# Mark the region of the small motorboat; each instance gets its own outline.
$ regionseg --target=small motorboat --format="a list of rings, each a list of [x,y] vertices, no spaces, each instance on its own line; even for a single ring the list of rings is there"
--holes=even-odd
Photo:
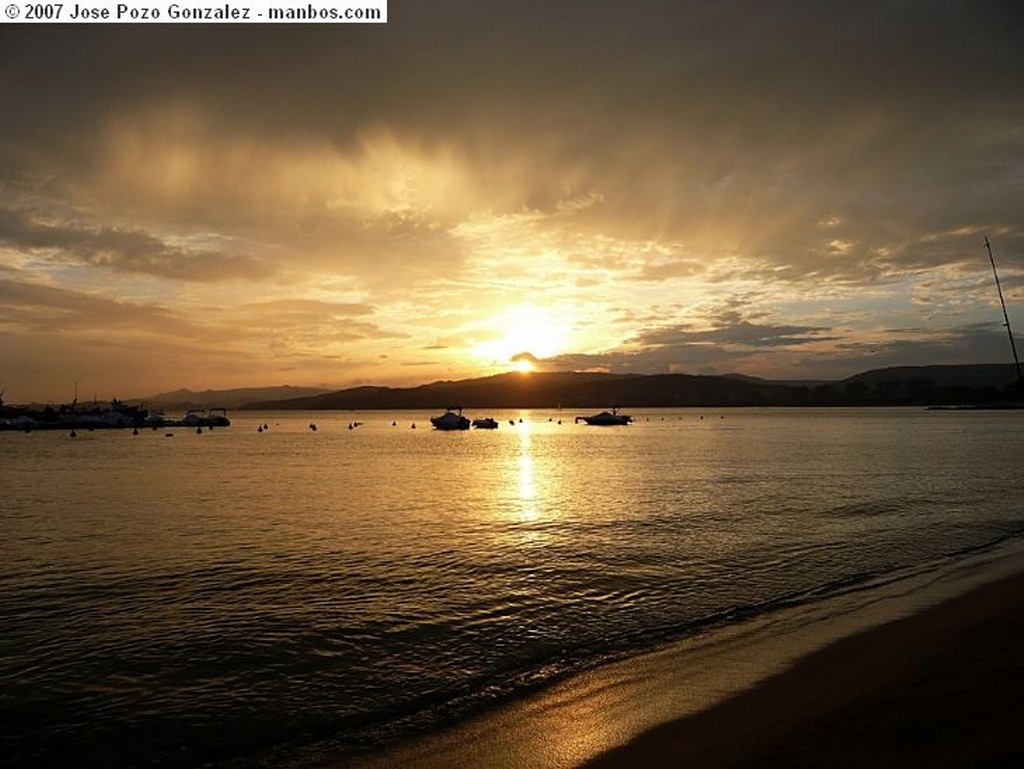
[[[471,425],[471,421],[466,417],[462,415],[462,409],[459,407],[447,407],[443,415],[430,418],[431,423],[436,429],[443,430],[468,430]]]
[[[497,429],[499,425],[497,421],[489,416],[485,418],[479,418],[472,421],[472,427],[479,429]]]
[[[630,424],[633,420],[631,416],[618,413],[618,409],[614,408],[610,411],[603,411],[595,415],[589,416],[576,416],[574,423],[582,421],[588,425],[601,426],[611,426],[626,425]]]

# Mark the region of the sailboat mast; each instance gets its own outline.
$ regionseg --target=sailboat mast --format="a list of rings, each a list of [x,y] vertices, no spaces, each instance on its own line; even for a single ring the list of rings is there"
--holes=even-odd
[[[1016,348],[1014,339],[1009,320],[1005,302],[994,259],[990,243],[986,235],[984,241],[988,254],[992,268],[1004,318],[1004,326],[1006,327],[1014,359],[1019,385],[1024,385],[1024,376],[1022,376],[1021,367]]]

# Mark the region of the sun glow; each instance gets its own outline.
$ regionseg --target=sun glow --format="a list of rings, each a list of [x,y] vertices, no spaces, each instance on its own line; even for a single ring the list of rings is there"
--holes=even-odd
[[[571,324],[564,311],[528,303],[510,306],[501,314],[492,317],[486,325],[494,334],[491,340],[479,344],[473,348],[473,354],[492,362],[513,362],[515,370],[524,373],[536,370],[534,360],[555,355],[565,350],[568,344]]]

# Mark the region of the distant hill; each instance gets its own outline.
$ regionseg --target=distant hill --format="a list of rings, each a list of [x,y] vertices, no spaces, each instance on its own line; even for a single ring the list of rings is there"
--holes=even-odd
[[[255,402],[243,407],[254,409],[377,409],[422,408],[437,409],[452,405],[468,408],[603,408],[616,405],[635,406],[766,405],[793,400],[788,387],[767,382],[751,382],[723,377],[676,374],[654,375],[620,375],[585,373],[536,373],[526,374],[511,373],[482,378],[453,381],[441,381],[410,388],[363,387],[289,401]]]
[[[367,386],[282,399],[254,399],[240,408],[258,410],[306,410],[441,409],[449,405],[467,408],[571,408],[644,407],[914,405],[985,403],[1007,398],[1017,377],[1013,365],[984,364],[980,365],[905,367],[873,370],[836,382],[776,382],[741,375],[705,376],[682,374],[636,375],[549,372],[515,373],[453,381],[440,381],[409,388]]]
[[[929,380],[938,388],[1004,388],[1013,384],[1016,380],[1016,372],[1014,364],[975,364],[973,365],[939,365],[894,367],[870,370],[847,379],[846,382],[861,382],[874,386],[889,382],[907,382]]]
[[[721,376],[749,382],[766,384],[783,385],[791,387],[815,387],[823,384],[827,384],[832,380],[770,380],[760,377],[752,376],[739,373],[729,373]]]
[[[848,378],[837,386],[847,401],[854,405],[864,404],[875,405],[942,405],[987,404],[1007,400],[1023,400],[1024,394],[1018,384],[1016,369],[1013,364],[974,364],[970,365],[943,365],[894,367],[872,370]]]
[[[331,392],[328,388],[299,387],[285,385],[281,386],[194,391],[183,389],[162,393],[141,399],[134,399],[133,402],[144,402],[148,407],[180,410],[184,409],[234,408],[256,401],[288,400],[319,395]]]

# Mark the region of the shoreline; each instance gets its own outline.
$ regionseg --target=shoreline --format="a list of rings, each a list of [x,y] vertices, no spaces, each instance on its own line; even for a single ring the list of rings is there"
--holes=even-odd
[[[1018,640],[1024,635],[1024,570],[916,613],[844,638],[800,659],[795,665],[709,709],[657,727],[583,764],[584,769],[616,769],[641,765],[648,768],[687,766],[703,769],[731,767],[905,767],[1024,766],[1024,738],[1019,733],[1019,715],[1024,698],[1024,661]]]
[[[759,749],[782,750],[787,735],[800,724],[835,712],[855,684],[865,693],[884,689],[888,679],[869,665],[894,658],[889,647],[911,659],[915,650],[905,634],[912,631],[914,642],[930,650],[955,641],[976,621],[963,609],[978,604],[992,608],[991,615],[1018,610],[1024,618],[1024,542],[1013,541],[990,551],[816,603],[792,608],[692,637],[659,649],[585,671],[544,690],[504,704],[433,733],[411,739],[366,756],[324,755],[318,766],[333,769],[438,769],[468,765],[481,769],[615,769],[634,766],[659,767],[789,766],[788,757],[758,764]],[[875,761],[848,763],[818,756],[806,766],[876,766]],[[950,614],[936,625],[932,618]],[[900,670],[914,667],[901,661]]]

